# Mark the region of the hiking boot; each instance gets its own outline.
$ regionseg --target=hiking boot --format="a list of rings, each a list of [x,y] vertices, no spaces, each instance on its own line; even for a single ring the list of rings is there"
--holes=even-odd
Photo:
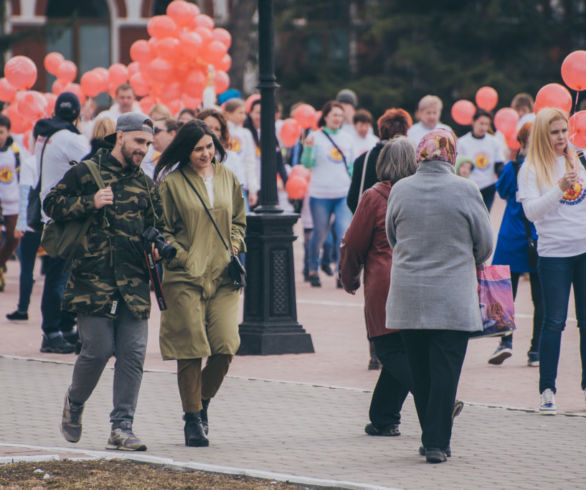
[[[209,430],[207,411],[209,406],[210,402],[211,399],[206,400],[202,399],[202,409],[200,413],[201,418],[202,426],[206,435],[208,434]]]
[[[534,352],[530,351],[529,353],[528,351],[528,360],[527,365],[530,367],[539,367],[540,358],[539,357],[539,352]]]
[[[437,448],[426,448],[425,455],[427,463],[441,463],[447,461],[447,456],[444,450]]]
[[[557,407],[556,409],[554,394],[552,390],[548,388],[544,390],[541,394],[541,404],[539,410],[540,413],[544,415],[556,415],[557,411]]]
[[[512,356],[512,344],[506,343],[501,342],[495,351],[491,356],[488,361],[489,364],[495,365],[499,365],[503,363],[507,359]]]
[[[185,445],[191,447],[205,447],[209,446],[209,441],[206,436],[203,425],[202,426],[201,412],[193,412],[189,413],[185,413],[184,417],[185,423],[184,429]]]
[[[309,280],[311,287],[321,287],[321,282],[319,276],[316,274],[310,274],[309,276]]]
[[[147,446],[134,435],[131,428],[125,428],[119,427],[112,429],[110,437],[107,444],[106,449],[112,450],[131,451],[146,451]]]
[[[61,424],[61,433],[68,442],[76,443],[80,440],[82,432],[82,424],[81,422],[84,405],[71,402],[69,398],[69,390],[66,391]]]
[[[50,338],[45,335],[43,335],[42,345],[40,351],[40,352],[45,353],[49,353],[68,354],[74,352],[75,346],[66,341],[62,335],[60,335]]]
[[[8,314],[6,314],[6,318],[10,321],[15,322],[21,322],[28,321],[29,317],[27,312],[21,312],[17,310],[12,313]]]
[[[365,426],[364,430],[366,434],[373,436],[400,436],[399,425],[392,424],[384,427],[378,427],[373,424],[374,423],[370,423]]]
[[[449,445],[448,447],[444,449],[444,452],[448,458],[451,457],[451,449]],[[426,454],[426,449],[423,447],[425,446],[420,446],[419,449],[419,453],[421,456],[425,456]]]

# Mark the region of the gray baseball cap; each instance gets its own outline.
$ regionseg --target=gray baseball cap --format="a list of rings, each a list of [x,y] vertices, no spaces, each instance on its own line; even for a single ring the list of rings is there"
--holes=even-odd
[[[145,131],[149,133],[153,134],[153,124],[152,120],[140,113],[135,113],[131,112],[120,115],[117,119],[116,126],[116,131],[130,132],[131,131]]]

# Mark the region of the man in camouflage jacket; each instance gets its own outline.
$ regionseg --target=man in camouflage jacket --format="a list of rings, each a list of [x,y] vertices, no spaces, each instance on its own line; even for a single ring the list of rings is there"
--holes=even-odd
[[[141,382],[147,342],[147,322],[150,312],[150,295],[149,280],[142,237],[143,230],[149,226],[159,227],[162,214],[158,193],[152,181],[143,172],[140,165],[152,141],[153,125],[151,120],[140,114],[130,113],[118,117],[115,137],[116,143],[111,153],[103,149],[91,157],[98,167],[106,188],[100,189],[83,162],[72,167],[46,197],[42,206],[49,217],[57,221],[93,218],[93,222],[76,255],[64,297],[64,309],[77,313],[82,349],[74,367],[71,385],[66,394],[61,427],[65,439],[75,443],[81,438],[81,416],[83,407],[96,385],[107,362],[112,355],[116,356],[113,393],[114,408],[110,415],[112,430],[107,449],[146,450],[146,446],[132,432],[132,424]],[[158,259],[158,253],[154,249],[152,254]]]

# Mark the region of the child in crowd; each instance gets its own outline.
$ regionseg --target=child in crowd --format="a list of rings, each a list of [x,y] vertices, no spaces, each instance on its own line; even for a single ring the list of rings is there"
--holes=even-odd
[[[469,178],[471,173],[474,169],[474,160],[470,157],[462,155],[457,158],[455,166],[455,171],[458,176],[466,178]]]
[[[443,106],[443,104],[440,98],[434,95],[426,95],[419,101],[418,108],[416,112],[416,117],[420,121],[409,128],[407,135],[413,142],[417,146],[423,136],[435,129],[442,128],[450,130],[452,129],[450,127],[440,122],[441,113]]]
[[[492,115],[488,112],[482,109],[478,109],[473,117],[473,121],[471,131],[458,139],[457,146],[458,155],[468,155],[474,159],[475,171],[470,174],[470,179],[476,182],[481,191],[486,208],[490,211],[495,197],[497,176],[503,163],[504,158],[502,145],[496,137],[490,133],[492,122]]]
[[[356,132],[354,153],[356,157],[361,155],[375,146],[379,139],[373,134],[372,128],[373,118],[371,113],[367,110],[363,109],[359,109],[355,114],[353,118],[354,127]]]
[[[535,118],[534,109],[534,101],[532,96],[526,93],[520,93],[515,95],[511,103],[511,107],[517,112],[519,116],[519,120],[517,126],[518,131],[525,123],[529,122],[533,122]]]

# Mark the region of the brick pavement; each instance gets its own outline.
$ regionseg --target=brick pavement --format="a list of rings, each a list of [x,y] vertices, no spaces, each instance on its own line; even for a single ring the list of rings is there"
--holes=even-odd
[[[408,399],[403,411],[402,435],[397,438],[373,438],[361,432],[366,419],[370,394],[362,390],[320,387],[302,384],[229,377],[210,407],[210,448],[186,448],[183,443],[181,412],[174,374],[166,372],[146,372],[135,421],[136,432],[150,446],[147,455],[161,457],[167,460],[234,467],[358,483],[358,487],[369,485],[400,488],[577,488],[585,486],[586,470],[582,461],[586,418],[579,416],[545,417],[535,413],[472,405],[467,405],[456,423],[452,445],[454,455],[446,465],[428,465],[418,456],[419,430],[412,400]],[[4,358],[0,358],[0,383],[2,387],[0,429],[0,441],[5,444],[29,444],[49,447],[48,453],[55,454],[73,448],[90,452],[103,450],[109,430],[108,415],[111,408],[112,370],[107,368],[98,387],[86,407],[82,440],[75,445],[64,442],[58,430],[63,395],[71,374],[71,365]],[[14,448],[0,447],[0,456],[15,453]]]

